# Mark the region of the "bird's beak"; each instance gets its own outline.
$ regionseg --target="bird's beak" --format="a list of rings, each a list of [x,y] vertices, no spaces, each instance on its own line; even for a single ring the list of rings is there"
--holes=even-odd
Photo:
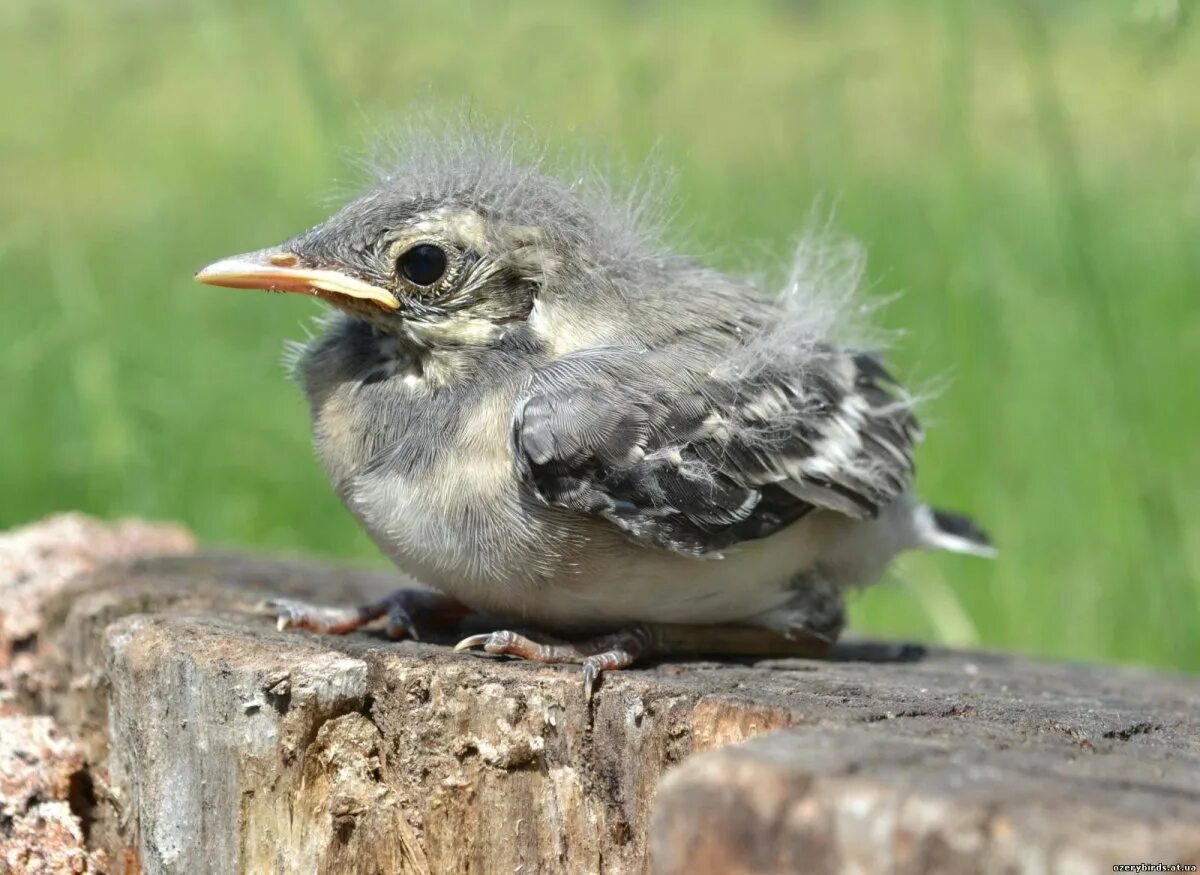
[[[304,266],[298,255],[279,249],[270,249],[240,255],[214,262],[196,273],[195,278],[200,283],[227,287],[310,294],[335,301],[339,297],[369,301],[386,310],[397,310],[401,303],[391,292],[339,271]]]

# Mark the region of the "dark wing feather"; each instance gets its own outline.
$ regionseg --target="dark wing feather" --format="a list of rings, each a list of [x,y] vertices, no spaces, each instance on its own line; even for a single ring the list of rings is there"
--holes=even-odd
[[[514,453],[520,471],[543,502],[606,518],[640,541],[696,556],[774,533],[815,508],[827,508],[859,519],[871,516],[906,489],[913,471],[912,448],[920,432],[908,402],[875,355],[830,350],[818,353],[800,373],[763,367],[750,374],[730,377],[679,372],[676,356],[609,347],[576,352],[535,372],[516,405],[513,426]]]

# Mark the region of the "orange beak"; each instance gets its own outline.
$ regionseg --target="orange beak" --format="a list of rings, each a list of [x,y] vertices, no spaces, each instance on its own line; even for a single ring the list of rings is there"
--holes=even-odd
[[[389,291],[335,270],[302,267],[298,256],[285,251],[273,249],[239,255],[212,263],[196,273],[195,280],[201,283],[226,287],[309,294],[326,299],[348,298],[369,301],[386,310],[398,310],[400,301]]]

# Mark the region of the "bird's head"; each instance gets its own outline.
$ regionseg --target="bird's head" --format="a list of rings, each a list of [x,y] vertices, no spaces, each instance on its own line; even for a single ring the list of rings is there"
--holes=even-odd
[[[548,174],[518,164],[507,150],[483,147],[448,149],[443,141],[381,177],[376,185],[321,224],[276,246],[220,260],[198,271],[196,280],[207,284],[313,295],[380,328],[430,347],[485,345],[528,321],[536,305],[554,308],[556,295],[569,294],[574,308],[587,307],[588,297],[603,297],[609,278],[643,255],[645,237],[622,201],[593,197],[589,186],[563,184]]]

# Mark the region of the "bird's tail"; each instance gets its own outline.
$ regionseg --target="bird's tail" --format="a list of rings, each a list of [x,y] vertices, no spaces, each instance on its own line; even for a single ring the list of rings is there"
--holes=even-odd
[[[916,510],[916,530],[918,546],[929,549],[940,549],[994,559],[998,551],[989,536],[969,517],[959,514],[923,505]]]

